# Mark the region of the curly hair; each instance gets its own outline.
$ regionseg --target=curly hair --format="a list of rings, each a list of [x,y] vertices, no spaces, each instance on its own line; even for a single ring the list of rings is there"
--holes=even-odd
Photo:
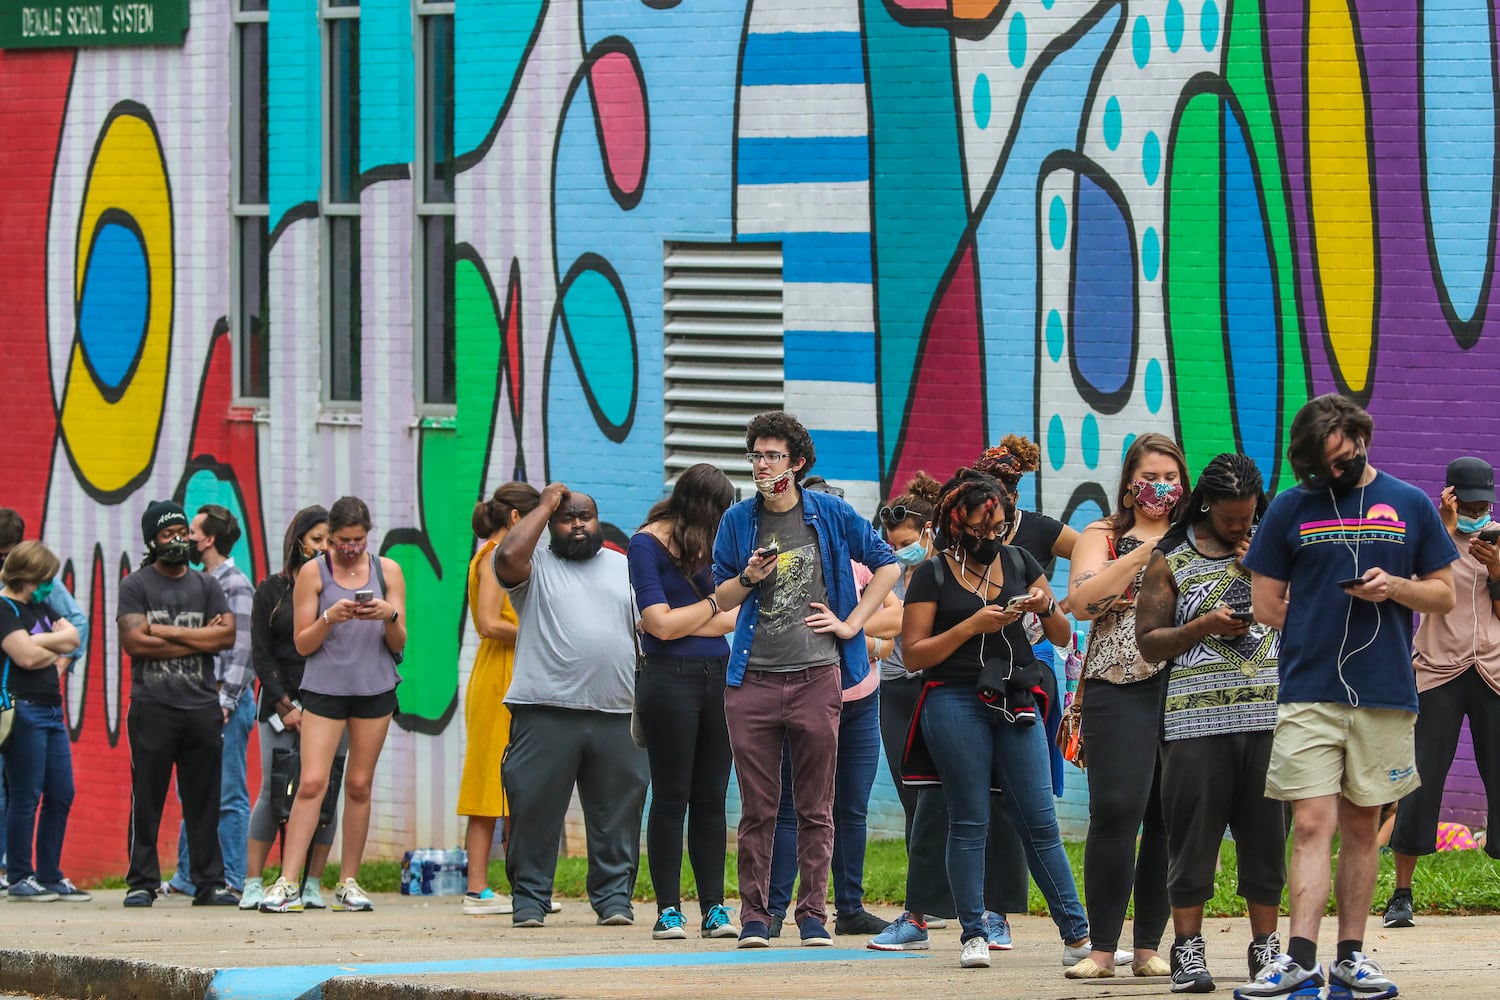
[[[965,521],[971,514],[982,509],[988,514],[998,507],[1003,511],[1007,523],[1014,519],[1014,501],[999,479],[970,468],[962,468],[943,486],[933,519],[935,543],[939,549],[948,549],[957,543]]]
[[[1264,514],[1269,502],[1260,470],[1247,454],[1226,452],[1216,456],[1200,473],[1197,484],[1189,497],[1186,511],[1168,533],[1168,537],[1175,539],[1185,536],[1189,524],[1206,519],[1205,508],[1221,501],[1243,500],[1252,498],[1256,500],[1255,516],[1257,520]]]
[[[993,476],[1012,494],[1018,493],[1020,479],[1024,474],[1036,471],[1040,468],[1040,448],[1033,442],[1023,435],[1009,434],[999,444],[988,449],[971,466],[974,470]]]
[[[747,426],[745,439],[747,452],[754,449],[755,441],[762,438],[785,440],[788,454],[793,463],[800,458],[807,460],[793,476],[799,485],[815,464],[816,457],[813,441],[805,426],[793,415],[782,411],[767,411],[754,416]]]
[[[905,523],[919,531],[928,523],[934,520],[937,503],[942,494],[943,485],[925,472],[919,470],[908,482],[903,492],[890,498],[878,514],[881,525],[888,531]],[[894,510],[904,508],[905,518],[894,518]]]

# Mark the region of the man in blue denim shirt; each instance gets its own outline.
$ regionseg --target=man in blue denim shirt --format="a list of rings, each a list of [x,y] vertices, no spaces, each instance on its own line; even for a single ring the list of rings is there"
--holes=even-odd
[[[742,902],[739,947],[765,947],[769,942],[768,891],[774,831],[781,790],[781,749],[784,738],[790,745],[798,830],[800,889],[795,916],[804,945],[830,945],[825,902],[833,847],[832,805],[842,690],[858,683],[870,670],[862,628],[893,587],[900,571],[891,550],[868,522],[840,497],[799,488],[816,457],[808,430],[790,414],[774,411],[757,415],[747,427],[746,442],[758,496],[729,508],[721,522],[714,548],[715,599],[723,610],[743,605],[732,641],[724,708],[741,794],[742,817],[739,826],[739,889]],[[850,560],[861,562],[875,574],[860,596],[855,585]]]

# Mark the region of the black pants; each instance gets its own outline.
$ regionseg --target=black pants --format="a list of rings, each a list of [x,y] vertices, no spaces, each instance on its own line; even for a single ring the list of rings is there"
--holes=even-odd
[[[132,813],[128,832],[129,868],[126,879],[129,890],[145,889],[155,894],[162,882],[156,845],[162,816],[175,766],[190,857],[190,880],[200,893],[210,893],[224,885],[223,862],[218,838],[223,744],[223,716],[218,704],[198,709],[182,709],[132,700],[128,709],[127,729],[132,771]]]
[[[1489,814],[1487,829],[1496,831],[1500,822],[1500,696],[1483,680],[1477,669],[1470,668],[1464,674],[1419,694],[1420,713],[1415,726],[1416,767],[1423,784],[1400,801],[1390,844],[1396,853],[1422,857],[1436,851],[1436,832],[1444,789],[1465,716],[1469,722],[1476,764],[1486,792]],[[1500,837],[1492,835],[1484,849],[1492,857],[1500,858]]]
[[[1161,804],[1159,747],[1168,670],[1163,670],[1154,677],[1128,685],[1116,685],[1096,679],[1084,682],[1081,734],[1088,761],[1090,824],[1085,846],[1084,877],[1088,916],[1094,950],[1115,951],[1133,892],[1135,905],[1133,940],[1135,949],[1157,950],[1170,915],[1167,891],[1168,843]]]
[[[704,912],[723,901],[726,843],[726,795],[732,761],[724,710],[726,658],[698,659],[647,654],[645,666],[637,678],[637,714],[646,733],[653,795],[647,821],[647,853],[658,909],[681,906],[680,882],[684,819],[687,823],[687,851],[698,887],[700,907]]]

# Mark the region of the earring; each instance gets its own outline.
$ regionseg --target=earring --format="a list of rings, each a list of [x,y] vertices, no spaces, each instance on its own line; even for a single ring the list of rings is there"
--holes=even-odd
[[[1211,507],[1206,503],[1200,507],[1200,513],[1208,513]]]

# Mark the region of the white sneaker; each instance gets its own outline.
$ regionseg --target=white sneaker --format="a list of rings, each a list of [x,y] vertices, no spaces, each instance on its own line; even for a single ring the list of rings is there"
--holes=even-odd
[[[246,878],[238,909],[245,910],[257,910],[265,897],[265,887],[261,878]]]
[[[358,884],[353,876],[344,879],[335,889],[333,909],[352,912],[368,912],[373,910],[372,902]]]
[[[259,906],[260,912],[277,913],[302,912],[304,908],[302,897],[298,887],[282,876],[268,889],[264,891],[264,897]]]
[[[488,915],[509,914],[513,912],[513,905],[510,897],[495,892],[487,886],[479,893],[467,892],[463,898],[461,911],[466,915]]]
[[[1064,944],[1061,964],[1065,967],[1071,967],[1089,956],[1093,949],[1091,941],[1086,938],[1081,944],[1074,946]],[[1115,952],[1115,966],[1129,966],[1134,960],[1134,951],[1121,949]]]
[[[963,944],[960,962],[960,968],[987,968],[991,966],[991,960],[988,940],[982,935],[971,938]]]
[[[551,914],[556,914],[561,912],[563,908],[562,904],[553,899],[550,903],[548,912]]]

